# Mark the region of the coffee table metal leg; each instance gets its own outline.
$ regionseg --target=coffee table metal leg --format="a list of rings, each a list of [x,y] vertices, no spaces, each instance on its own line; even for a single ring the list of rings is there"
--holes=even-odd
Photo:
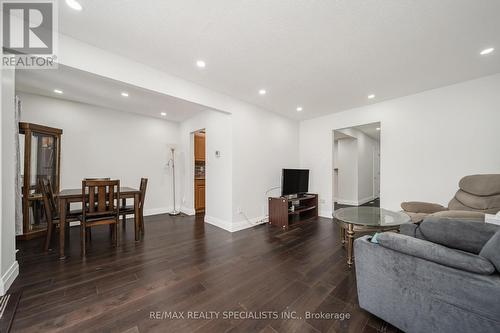
[[[354,260],[353,249],[354,233],[353,226],[352,224],[348,224],[347,237],[347,263],[349,267],[351,267],[353,263]]]
[[[345,229],[343,225],[341,224],[343,223],[339,223],[340,239],[342,247],[345,247],[345,241],[346,243],[345,236]]]

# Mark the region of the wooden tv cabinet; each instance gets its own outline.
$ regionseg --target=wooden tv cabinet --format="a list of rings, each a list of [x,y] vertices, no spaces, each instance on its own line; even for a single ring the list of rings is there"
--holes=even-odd
[[[269,224],[283,228],[287,228],[290,224],[308,220],[318,217],[318,195],[309,193],[297,198],[275,197],[271,197],[268,199],[269,205]],[[294,211],[290,208],[294,206]]]

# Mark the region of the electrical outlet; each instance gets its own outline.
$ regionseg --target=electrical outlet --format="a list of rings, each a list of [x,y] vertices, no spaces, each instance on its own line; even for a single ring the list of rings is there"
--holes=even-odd
[[[326,202],[326,200],[325,199],[321,199],[318,201],[322,204],[325,204]]]
[[[238,215],[239,214],[242,214],[242,210],[241,207],[238,207],[236,211]]]

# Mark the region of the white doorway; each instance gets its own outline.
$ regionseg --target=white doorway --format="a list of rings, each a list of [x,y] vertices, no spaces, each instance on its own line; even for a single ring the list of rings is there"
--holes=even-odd
[[[194,171],[194,186],[193,190],[195,215],[205,215],[206,205],[206,129],[201,129],[193,132],[193,141],[194,145],[193,149]]]
[[[380,205],[380,153],[381,123],[373,123],[338,129],[333,131],[333,161],[332,180],[334,209],[350,206],[374,206],[376,207]]]

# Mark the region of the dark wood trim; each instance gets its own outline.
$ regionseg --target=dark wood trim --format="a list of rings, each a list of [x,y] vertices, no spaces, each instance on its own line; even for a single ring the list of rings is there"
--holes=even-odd
[[[21,133],[26,131],[30,131],[35,132],[51,135],[61,135],[63,134],[63,130],[58,128],[54,128],[43,125],[35,124],[33,123],[19,122],[19,130]]]
[[[29,215],[30,203],[29,203],[30,179],[31,154],[31,150],[32,140],[31,131],[27,130],[29,131],[24,132],[25,136],[24,153],[24,159],[23,190],[22,188],[23,196],[22,204],[23,214],[23,234],[27,237],[31,237],[26,234],[29,234],[29,222],[30,224]]]

